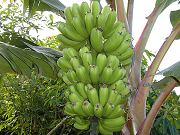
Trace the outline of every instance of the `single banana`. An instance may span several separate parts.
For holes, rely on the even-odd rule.
[[[80,124],[77,122],[75,122],[74,125],[75,128],[81,130],[88,130],[89,128],[90,123],[88,122],[84,124]]]
[[[127,86],[123,89],[121,89],[121,93],[119,93],[123,96],[125,96],[129,94],[130,92],[129,88]]]
[[[97,1],[93,1],[91,7],[92,14],[93,16],[94,24],[96,24],[98,15],[99,15],[100,11],[101,11],[99,2]]]
[[[63,22],[59,22],[57,25],[57,29],[64,35],[65,35],[65,28],[66,24]]]
[[[115,51],[120,45],[123,40],[123,37],[121,33],[117,32],[115,33],[109,38],[105,41],[104,46],[104,50],[107,54],[108,53]]]
[[[105,106],[106,102],[107,103],[109,96],[109,90],[107,86],[105,85],[104,85],[100,87],[99,92],[99,100],[101,105],[104,106]]]
[[[103,106],[102,105],[98,103],[98,105],[97,103],[94,107],[94,115],[99,118],[101,118],[103,114]]]
[[[130,42],[127,40],[128,41],[123,41],[116,50],[113,50],[115,51],[108,53],[111,54],[119,56],[127,50],[130,46]]]
[[[70,102],[71,100],[72,104],[74,102],[83,102],[83,98],[78,94],[77,96],[77,93],[71,93],[68,98]]]
[[[67,59],[64,57],[62,57],[58,59],[57,64],[64,72],[69,71],[67,70],[72,69],[72,67],[70,63],[68,63]]]
[[[72,24],[73,18],[72,12],[71,11],[71,7],[67,7],[66,9],[65,7],[64,13],[66,21],[66,23],[71,24]]]
[[[74,70],[75,70],[79,67],[83,65],[82,64],[80,60],[78,60],[80,59],[76,57],[72,57],[70,60],[70,63]]]
[[[75,17],[73,17],[73,25],[77,32],[85,38],[87,38],[89,35],[85,27],[84,21],[83,23],[80,18],[77,16]]]
[[[95,28],[93,28],[91,32],[90,39],[92,47],[98,52],[101,52],[103,48],[103,38],[102,33],[99,29]]]
[[[109,119],[111,119],[123,116],[125,113],[121,106],[122,105],[117,105],[114,109],[111,114],[106,117]]]
[[[71,12],[72,10],[73,17],[77,16],[81,18],[82,19],[83,19],[82,16],[81,11],[79,10],[81,10],[79,5],[77,3],[73,3],[72,7],[71,8]]]
[[[102,14],[107,14],[108,16],[111,11],[111,8],[107,5],[103,7],[105,8],[102,9]],[[104,23],[105,23],[105,22],[104,21]]]
[[[115,107],[112,103],[107,102],[107,103],[104,107],[103,117],[105,118],[110,114],[111,114]]]
[[[90,51],[88,47],[83,47],[79,50],[79,54],[81,57],[81,59],[84,53],[89,53]]]
[[[115,102],[118,95],[118,92],[114,90],[110,90],[109,95],[108,102],[110,103],[114,103]]]
[[[74,118],[75,122],[79,123],[80,124],[84,124],[89,123],[89,120],[82,118],[84,117],[79,116],[75,116]]]
[[[67,72],[65,75],[65,72],[62,78],[64,82],[68,85],[71,85],[73,83],[68,79],[67,74]]]
[[[113,26],[113,27],[110,32],[105,35],[103,35],[105,39],[106,37],[106,39],[111,37],[114,33],[119,32],[123,34],[124,33],[125,33],[124,27],[125,27],[123,23],[118,21],[119,22],[116,22]]]
[[[105,26],[103,32],[103,36],[106,35],[111,32],[112,28],[112,27],[116,21],[116,16],[117,18],[116,11],[111,11],[113,12],[110,12],[105,23]]]
[[[75,74],[74,70],[70,70],[67,72],[67,76],[70,82],[75,83],[79,81],[79,79],[77,77],[76,72]]]
[[[125,121],[124,116],[123,118],[122,116],[117,118],[111,119],[101,119],[100,121],[103,127],[109,127],[109,129],[114,129],[114,131],[119,131],[122,129],[119,127],[125,124]]]
[[[119,67],[120,63],[118,58],[114,55],[109,55],[107,59],[107,66],[111,67],[113,70]]]
[[[82,109],[84,112],[85,113],[89,116],[92,116],[90,117],[94,116],[94,108],[92,104],[87,100],[85,100],[82,105]]]
[[[99,121],[98,122],[98,131],[103,135],[113,135],[113,131],[111,131],[104,129]]]
[[[100,75],[101,73],[105,67],[107,63],[107,59],[106,55],[102,54],[99,54],[97,55],[96,64],[99,70]]]
[[[64,49],[63,50],[63,55],[67,60],[71,60],[72,57],[77,57],[78,58],[79,57],[79,53],[73,48],[66,48]]]
[[[121,61],[128,60],[126,59],[132,58],[133,54],[133,50],[130,46],[125,52],[118,57],[120,60]]]
[[[93,30],[94,24],[93,17],[91,13],[87,13],[85,16],[85,21],[86,29],[90,36],[91,33],[92,28]]]
[[[114,103],[115,107],[117,105],[121,105],[125,103],[127,101],[127,97],[123,97],[119,92],[116,98],[116,101]]]
[[[89,71],[87,70],[86,69],[84,66],[80,66],[76,69],[76,73],[79,80],[84,83],[89,83],[90,81],[89,75]]]
[[[64,28],[64,32],[63,35],[72,40],[77,41],[82,41],[86,39],[81,35],[79,34],[78,33],[75,29],[73,25],[70,25],[66,24]]]
[[[61,34],[60,33],[57,37],[58,40],[64,44],[70,47],[74,48],[75,47],[76,48],[80,48],[81,47],[81,43],[80,42],[69,39]]]
[[[125,67],[130,65],[132,62],[132,58],[128,58],[130,59],[127,59],[123,61],[121,61],[121,65]]]
[[[90,75],[91,81],[93,84],[97,84],[99,81],[99,77],[100,75],[98,67],[95,65],[90,65]]]
[[[76,115],[77,114],[73,111],[72,106],[73,105],[69,102],[68,101],[65,105],[64,110],[65,114],[72,116]]]
[[[123,79],[126,72],[126,70],[122,68],[117,67],[113,72],[112,75],[112,77],[109,82],[111,84],[119,80],[122,80]]]
[[[88,53],[83,53],[81,58],[84,66],[88,72],[90,69],[90,65],[92,65],[92,56],[90,52],[86,52]]]
[[[86,14],[91,12],[90,8],[87,2],[82,2],[80,8],[83,19],[84,18]]]
[[[85,90],[85,86],[84,83],[79,82],[79,83],[76,84],[76,89],[81,96],[85,99],[87,99],[87,94]]]
[[[99,101],[98,92],[96,88],[91,88],[87,90],[87,95],[90,102],[94,107],[98,102],[99,104]]]
[[[106,83],[104,84],[109,83],[109,79],[110,80],[112,76],[113,70],[111,67],[108,67],[106,66],[103,71],[100,78],[101,83]]]
[[[73,102],[72,104],[72,108],[75,113],[81,116],[85,117],[89,116],[83,112],[82,107],[82,102]]]

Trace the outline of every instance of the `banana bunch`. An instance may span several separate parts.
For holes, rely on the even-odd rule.
[[[120,59],[123,66],[127,66],[131,63],[131,59],[133,54],[133,50],[130,46],[131,41],[131,37],[129,33],[125,30],[124,24],[121,22],[117,21],[116,16],[117,16],[115,11],[111,11],[110,7],[109,6],[105,6],[101,11],[100,6],[100,5],[98,1],[93,1],[90,7],[87,2],[83,2],[80,6],[77,4],[73,4],[72,7],[67,7],[64,12],[65,16],[66,22],[60,22],[57,27],[58,29],[61,33],[58,37],[62,44],[62,48],[73,48],[77,50],[78,50],[83,47],[86,46],[98,53],[105,52],[106,55],[115,55]]]
[[[113,132],[120,131],[125,123],[125,109],[122,105],[126,102],[130,92],[126,82],[128,81],[126,68],[125,67],[130,65],[132,61],[133,50],[130,46],[131,42],[131,36],[125,29],[124,24],[116,20],[116,12],[111,10],[107,5],[101,11],[100,5],[98,1],[93,1],[90,6],[84,1],[80,6],[77,4],[73,4],[72,7],[67,7],[64,12],[66,20],[66,22],[61,22],[58,24],[58,28],[61,33],[58,37],[62,44],[61,48],[63,48],[63,56],[57,62],[60,69],[58,75],[67,84],[67,88],[64,94],[67,101],[63,112],[74,117],[74,127],[81,130],[88,130],[92,121],[96,120],[98,126],[96,127],[101,134],[113,134]]]
[[[64,112],[68,115],[74,116],[74,127],[81,130],[85,130],[89,129],[91,119],[95,117],[98,119],[98,129],[101,134],[113,133],[115,131],[120,131],[125,122],[124,116],[125,112],[123,108],[122,109],[122,105],[124,102],[125,96],[129,93],[129,89],[117,89],[113,87],[114,83],[112,86],[108,87],[108,86],[104,84],[99,87],[99,89],[90,84],[85,84],[81,82],[80,82],[73,85],[70,85],[65,95],[67,99],[67,102],[65,106]]]

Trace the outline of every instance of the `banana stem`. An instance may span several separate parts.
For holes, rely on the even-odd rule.
[[[92,118],[90,130],[90,135],[98,135],[97,126],[97,118]]]

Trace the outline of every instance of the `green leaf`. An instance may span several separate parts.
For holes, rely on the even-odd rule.
[[[174,2],[179,0],[156,0],[155,8],[156,7],[163,6],[163,8],[161,12],[163,12],[167,7],[173,3]]]
[[[180,8],[179,10],[171,11],[170,16],[170,21],[173,27],[177,26],[176,25],[180,24]],[[180,33],[179,33],[176,38],[176,39],[180,39]]]
[[[11,45],[5,44],[7,43],[0,42],[0,74],[11,73],[15,73],[25,75],[29,77],[31,76],[31,72],[33,71],[40,75],[41,75],[55,79],[57,78],[57,76],[58,68],[56,62],[53,58],[38,52],[30,50],[18,48]]]
[[[168,77],[172,77],[176,78],[180,83],[180,61],[178,62],[177,62],[171,66],[167,68],[162,71],[161,71],[157,74],[160,74],[166,77],[170,76]]]

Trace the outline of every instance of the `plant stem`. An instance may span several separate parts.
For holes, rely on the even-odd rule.
[[[146,104],[146,100],[149,93],[149,86],[148,88],[146,84],[151,84],[154,78],[154,76],[157,71],[160,64],[169,48],[172,44],[173,41],[175,40],[176,36],[180,31],[180,24],[178,24],[167,39],[163,44],[157,54],[153,61],[149,67],[148,70],[145,75],[139,86],[138,90],[133,99],[133,101],[130,108],[132,113],[132,115],[134,115],[135,122],[137,125],[136,124],[136,129],[140,128],[139,127],[143,122],[145,118],[146,110],[145,112]]]
[[[65,122],[69,117],[65,117],[58,125],[55,125],[57,126],[53,128],[47,135],[51,135],[52,134]]]
[[[164,7],[164,5],[162,5],[160,6],[155,8],[152,12],[148,17],[148,20],[143,30],[143,31],[140,36],[138,41],[135,46],[134,50],[135,56],[134,61],[135,59],[132,69],[130,77],[131,78],[131,82],[133,86],[133,88],[137,89],[138,86],[141,80],[141,67],[143,55],[145,48],[151,32],[156,21],[161,12]]]
[[[124,22],[125,26],[127,31],[129,31],[129,25],[127,19],[126,12],[124,7],[124,3],[123,0],[117,0],[115,1],[116,3],[116,8],[117,16],[118,20]]]
[[[134,4],[134,0],[128,0],[128,4],[127,15],[129,27],[129,31],[132,35],[132,30],[133,16],[133,10]]]
[[[98,135],[97,128],[97,118],[93,117],[95,118],[92,118],[90,130],[90,135]]]
[[[164,89],[163,91],[162,89],[162,91],[153,105],[147,117],[142,125],[141,131],[140,129],[137,134],[138,135],[146,135],[150,134],[150,131],[153,125],[155,119],[163,103],[164,103],[168,96],[174,88],[175,87],[176,87],[178,83],[175,79],[171,78],[170,80]]]

